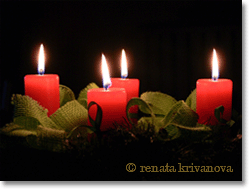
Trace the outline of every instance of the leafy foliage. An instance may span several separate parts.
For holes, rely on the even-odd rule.
[[[87,125],[87,118],[88,114],[87,109],[82,106],[77,100],[73,100],[68,102],[63,106],[61,107],[54,113],[53,113],[50,117],[55,124],[60,127],[60,129],[64,130],[67,132],[68,132],[75,127],[81,125]]]
[[[186,102],[186,103],[192,110],[196,112],[196,90],[195,88],[187,98],[185,102]]]
[[[75,95],[71,89],[66,86],[60,84],[59,88],[60,92],[60,107],[61,107],[66,104],[66,103],[70,101],[75,100]]]
[[[94,83],[90,83],[86,88],[81,91],[80,96],[76,101],[75,96],[71,89],[64,85],[60,85],[60,108],[54,113],[49,117],[47,116],[48,110],[42,107],[39,103],[28,96],[24,95],[17,94],[13,95],[12,99],[12,103],[14,106],[14,114],[13,123],[7,124],[4,128],[0,129],[0,133],[10,136],[25,137],[27,142],[31,146],[35,148],[41,148],[54,151],[64,151],[66,147],[61,147],[64,142],[66,138],[73,134],[76,129],[88,129],[87,123],[88,115],[88,111],[80,102],[87,99],[87,93],[88,89],[95,88],[99,87]],[[83,130],[87,132],[93,133],[93,129],[91,130]]]
[[[194,109],[196,109],[196,89],[189,96],[185,103],[183,100],[177,101],[172,97],[162,93],[158,92],[147,92],[142,94],[140,98],[134,98],[130,100],[127,106],[127,115],[129,119],[129,108],[133,105],[139,105],[140,110],[145,114],[150,114],[152,117],[144,116],[140,118],[138,122],[138,126],[148,127],[148,124],[152,125],[157,133],[165,131],[167,136],[162,140],[168,141],[173,140],[179,138],[188,138],[192,141],[190,134],[194,134],[194,140],[202,137],[209,134],[212,129],[208,126],[197,126],[200,124],[197,124],[198,116]]]
[[[38,102],[27,96],[17,94],[13,95],[12,102],[15,108],[14,113],[13,123],[7,124],[4,128],[0,129],[0,134],[11,136],[24,137],[26,141],[31,147],[50,150],[59,152],[71,148],[79,137],[82,137],[81,145],[85,148],[94,142],[99,144],[112,139],[114,135],[124,136],[125,141],[134,141],[142,137],[150,139],[150,142],[155,141],[167,142],[181,139],[184,141],[193,142],[207,139],[214,131],[214,127],[197,124],[198,116],[196,112],[196,90],[193,90],[185,101],[182,100],[178,101],[170,96],[160,92],[145,92],[138,98],[133,98],[128,102],[126,110],[127,117],[130,124],[126,124],[122,126],[117,125],[117,128],[106,132],[101,132],[99,128],[102,118],[102,109],[95,102],[91,103],[87,106],[87,90],[98,87],[95,83],[91,83],[79,93],[77,100],[71,89],[60,84],[60,108],[48,118],[47,113],[47,109],[43,108]],[[131,119],[132,115],[128,112],[133,105],[138,105],[141,113],[141,116],[135,125]],[[222,106],[215,109],[215,116],[221,122],[231,127],[236,123],[232,120],[226,123],[221,117],[224,110]],[[92,126],[88,126],[87,122],[88,118],[88,109],[95,104],[97,105],[97,112],[96,119],[89,119]]]
[[[26,117],[32,117],[37,119],[43,126],[48,127],[55,129],[59,129],[61,127],[59,127],[47,116],[48,110],[42,107],[39,103],[28,96],[24,95],[16,94],[12,96],[12,103],[14,106],[14,121],[16,117],[21,117],[19,116]]]
[[[141,94],[140,98],[148,104],[151,108],[154,114],[158,115],[164,115],[169,112],[170,108],[177,102],[174,98],[166,94],[159,92],[146,92],[142,94]],[[143,107],[141,108],[140,108],[142,112],[146,113],[148,112],[144,110],[144,107]]]

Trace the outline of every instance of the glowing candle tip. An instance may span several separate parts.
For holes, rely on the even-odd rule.
[[[127,58],[126,60],[126,56],[125,51],[123,48],[122,52],[121,61],[121,78],[125,79],[128,75]]]
[[[219,69],[217,56],[216,51],[217,50],[213,49],[213,53],[212,66],[212,79],[213,81],[217,81],[219,77]]]
[[[106,91],[111,85],[111,81],[109,73],[109,71],[106,60],[104,55],[102,53],[102,72],[103,82],[103,86],[105,89]]]
[[[44,47],[42,43],[40,46],[39,54],[38,65],[38,73],[39,75],[43,75],[45,70],[45,60],[44,51]]]

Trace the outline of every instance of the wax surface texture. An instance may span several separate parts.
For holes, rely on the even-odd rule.
[[[33,74],[35,75],[27,75],[24,77],[25,91],[25,95],[29,96],[30,97],[39,102],[39,104],[48,109],[48,116],[49,116],[55,112],[60,106],[59,82],[59,76],[55,74],[51,74],[39,75]]]
[[[219,123],[214,114],[214,109],[222,105],[223,107],[224,105],[223,119],[227,120],[228,122],[231,118],[232,108],[232,95],[233,83],[231,80],[227,79],[219,79],[215,81],[211,79],[198,79],[196,85],[196,111],[199,116],[198,123],[202,124],[215,125]]]
[[[100,129],[102,130],[100,131],[106,131],[106,130],[115,128],[114,124],[115,122],[119,124],[125,123],[126,115],[127,94],[126,93],[124,88],[108,88],[110,89],[106,90],[103,88],[94,88],[96,89],[92,89],[88,90],[87,95],[87,102],[88,104],[92,101],[96,102],[101,108],[103,112],[103,115]],[[89,114],[94,121],[96,118],[97,109],[96,104],[89,109]],[[90,126],[89,118],[88,122]]]

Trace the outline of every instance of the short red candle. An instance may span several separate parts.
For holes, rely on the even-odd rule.
[[[137,79],[130,79],[126,78],[128,74],[127,63],[127,61],[124,49],[122,50],[121,63],[121,78],[111,78],[111,87],[114,88],[125,88],[125,90],[127,94],[127,102],[134,97],[139,97],[139,87],[140,81]],[[133,106],[135,107],[130,108],[129,112],[132,113],[136,113],[138,112],[138,108],[137,106]]]
[[[139,97],[139,80],[137,79],[131,79],[115,78],[111,78],[111,84],[112,82],[111,88],[124,88],[127,94],[127,103],[131,98],[135,97]]]
[[[125,89],[121,88],[110,88],[106,90],[104,89],[106,88],[95,88],[97,89],[92,89],[88,90],[87,97],[87,102],[88,104],[92,101],[96,102],[101,108],[103,113],[102,121],[101,123],[100,130],[103,131],[114,128],[114,124],[115,122],[119,124],[125,123],[126,115],[126,102],[127,98],[126,94]],[[93,120],[94,118],[95,120],[97,110],[96,106],[92,106],[89,110],[89,114]],[[89,124],[90,126],[90,121]]]
[[[224,105],[223,119],[227,120],[228,122],[231,118],[232,104],[232,92],[233,84],[231,80],[227,79],[219,79],[215,81],[211,79],[198,79],[196,85],[196,98],[197,96],[196,105],[196,111],[199,116],[198,123],[202,124],[215,125],[219,123],[214,114],[214,109],[222,105],[223,107]]]
[[[227,79],[218,79],[219,74],[218,67],[218,62],[216,54],[216,53],[215,49],[213,55],[213,60],[212,79],[201,79],[197,80],[196,87],[196,111],[199,117],[198,122],[198,123],[202,124],[213,125],[217,125],[219,122],[216,118],[214,114],[215,109],[220,106],[222,105],[224,108],[224,110],[222,118],[228,121],[231,119],[232,105],[232,95],[233,83],[231,80]]]
[[[30,97],[39,102],[39,104],[48,109],[48,116],[49,116],[55,112],[60,106],[59,83],[59,76],[55,74],[47,74],[45,75],[26,75],[24,79],[25,87],[25,95],[29,96]]]
[[[41,105],[47,109],[48,109],[48,116],[49,116],[55,112],[60,106],[59,82],[59,76],[55,74],[48,74],[44,75],[44,54],[43,45],[40,46],[39,58],[38,71],[39,75],[33,74],[35,75],[26,75],[24,78],[25,91],[25,95],[29,96],[35,100]]]
[[[100,128],[101,131],[105,131],[109,129],[115,128],[114,124],[116,123],[121,124],[125,122],[126,116],[126,112],[127,96],[126,92],[124,88],[108,88],[111,84],[108,67],[106,61],[105,57],[106,56],[102,55],[102,66],[103,84],[104,88],[100,88],[92,89],[88,90],[87,95],[87,102],[88,104],[92,101],[96,102],[101,108],[103,113],[102,120]],[[89,114],[91,118],[95,120],[96,116],[97,108],[93,106],[89,109]],[[89,125],[90,125],[89,119],[88,121]]]

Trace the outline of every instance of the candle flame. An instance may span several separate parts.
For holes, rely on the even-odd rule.
[[[121,61],[121,76],[122,78],[126,78],[128,75],[127,58],[126,60],[126,56],[125,51],[123,48],[122,52]]]
[[[217,50],[213,49],[213,53],[212,66],[212,78],[214,81],[218,80],[219,76],[219,71],[218,60],[217,56],[216,51]]]
[[[39,75],[43,75],[45,70],[45,60],[44,51],[44,47],[42,43],[40,46],[39,54],[38,65],[38,73]]]
[[[108,68],[106,59],[104,55],[102,53],[102,71],[103,83],[103,87],[106,89],[110,87],[111,85],[111,81],[109,73],[109,69]]]

